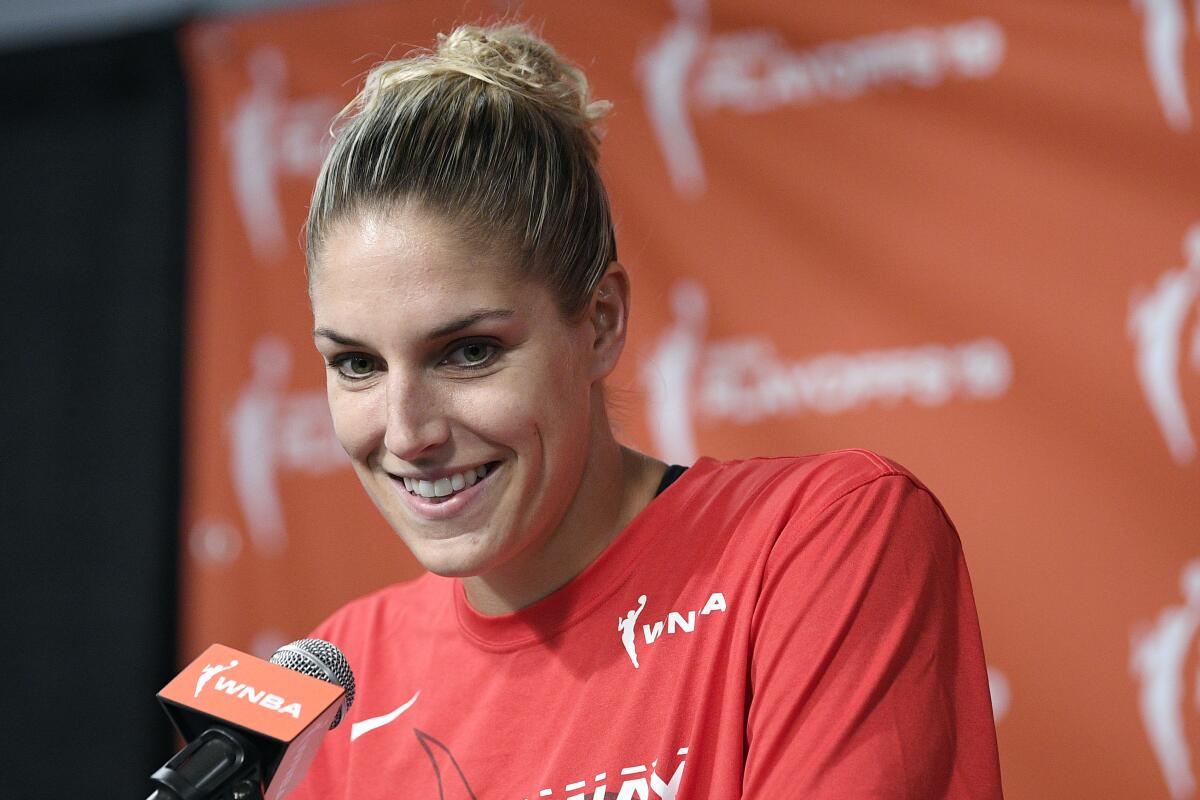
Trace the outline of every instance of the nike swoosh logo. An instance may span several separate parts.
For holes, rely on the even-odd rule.
[[[387,725],[393,722],[416,702],[420,695],[419,689],[412,698],[388,714],[363,720],[352,725],[350,738],[352,742],[367,732]]]

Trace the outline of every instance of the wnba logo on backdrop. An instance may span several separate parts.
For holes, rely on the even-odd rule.
[[[1131,300],[1127,331],[1135,343],[1135,363],[1137,376],[1148,404],[1174,460],[1184,466],[1196,458],[1197,444],[1183,389],[1182,377],[1185,369],[1200,374],[1200,296],[1200,222],[1188,229],[1183,242],[1185,263],[1180,267],[1164,271],[1151,289],[1136,289]],[[1189,313],[1194,317],[1190,333],[1187,327]]]
[[[1171,128],[1178,132],[1188,132],[1192,126],[1192,115],[1188,97],[1188,88],[1185,71],[1185,45],[1190,27],[1185,0],[1131,0],[1132,4],[1143,16],[1143,44],[1147,67],[1166,121]],[[1200,6],[1196,6],[1196,27],[1200,31]]]
[[[1007,347],[995,338],[983,338],[952,344],[931,344],[847,353],[826,353],[799,360],[786,360],[777,353],[773,341],[762,336],[744,336],[718,340],[707,340],[708,298],[696,282],[684,281],[672,288],[671,301],[676,322],[659,335],[658,343],[642,362],[641,375],[648,401],[647,419],[659,455],[684,464],[693,462],[699,453],[695,438],[696,422],[703,418],[745,425],[776,417],[811,412],[827,415],[907,403],[927,407],[943,405],[957,399],[991,400],[1008,392],[1014,367]]]
[[[239,99],[236,110],[225,132],[226,145],[230,153],[230,177],[238,207],[253,251],[258,258],[270,262],[278,260],[286,251],[290,227],[284,219],[279,183],[284,176],[311,178],[318,172],[329,144],[328,123],[338,109],[337,102],[323,97],[295,100],[287,100],[287,62],[282,52],[272,47],[258,47],[246,60],[251,86]]]
[[[761,112],[784,106],[810,105],[827,100],[851,100],[881,86],[900,85],[930,88],[949,78],[980,79],[995,73],[1003,58],[1006,43],[1003,30],[992,19],[980,18],[938,28],[917,27],[821,45],[808,50],[790,50],[775,30],[753,29],[721,34],[711,33],[706,0],[673,0],[677,18],[642,56],[639,68],[646,110],[655,131],[675,187],[684,194],[701,193],[705,179],[702,158],[692,123],[692,111],[709,112],[726,107],[740,113]]]
[[[1131,670],[1139,682],[1139,709],[1148,738],[1173,800],[1187,800],[1196,796],[1197,784],[1195,769],[1196,752],[1190,744],[1185,716],[1200,711],[1200,669],[1188,655],[1196,654],[1200,628],[1200,559],[1192,559],[1183,569],[1180,582],[1182,603],[1165,608],[1154,623],[1140,625],[1131,636]]]
[[[325,396],[322,391],[287,391],[287,385],[291,370],[291,355],[287,344],[280,338],[268,334],[255,344],[251,361],[252,371],[227,419],[231,476],[251,541],[260,555],[280,554],[286,544],[286,533],[279,487],[280,472],[284,470],[320,474],[345,466],[346,458],[334,432]]]

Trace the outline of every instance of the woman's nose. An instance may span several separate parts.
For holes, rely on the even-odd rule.
[[[449,426],[444,406],[435,389],[416,376],[399,375],[393,373],[389,376],[388,391],[388,414],[384,445],[390,454],[405,461],[414,461],[447,442],[449,435]]]

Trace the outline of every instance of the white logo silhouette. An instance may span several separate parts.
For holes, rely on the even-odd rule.
[[[1188,29],[1186,9],[1183,0],[1131,0],[1133,7],[1143,15],[1143,44],[1147,66],[1166,121],[1171,128],[1178,132],[1188,132],[1192,125],[1192,117],[1188,99],[1185,72],[1184,46]],[[1196,4],[1197,26],[1200,27],[1200,4]]]
[[[222,672],[230,669],[238,665],[238,659],[233,659],[228,665],[207,665],[202,668],[201,675],[198,677],[194,693],[194,697],[198,697],[200,692],[207,683],[216,675]]]
[[[324,393],[319,391],[285,393],[291,367],[290,351],[282,339],[269,334],[257,342],[252,353],[252,377],[242,391],[228,418],[232,478],[252,543],[261,555],[278,555],[286,545],[286,532],[277,482],[279,469],[285,468],[319,474],[344,466],[347,461],[334,432]]]
[[[241,534],[235,526],[226,520],[206,518],[196,522],[187,536],[190,555],[196,562],[210,566],[224,566],[234,563],[239,558],[242,548]]]
[[[352,742],[366,733],[394,722],[416,702],[422,692],[418,690],[413,697],[392,711],[383,715],[365,719],[352,725],[350,738]]]
[[[641,625],[643,643],[648,646],[662,640],[664,636],[669,637],[679,634],[691,634],[695,632],[698,621],[715,613],[723,614],[729,608],[723,592],[713,592],[708,598],[701,609],[683,612],[671,610],[665,619],[660,619]],[[639,666],[636,644],[637,621],[646,607],[647,596],[643,594],[638,597],[638,607],[627,612],[625,616],[618,618],[618,626],[623,644],[636,670]]]
[[[528,793],[527,797],[549,798],[565,796],[567,800],[635,800],[649,800],[654,797],[663,800],[676,800],[682,797],[679,793],[689,748],[685,746],[676,750],[677,762],[673,771],[666,767],[670,762],[665,759],[645,760],[617,768],[615,763],[608,767],[589,770],[577,770],[566,782],[547,785]],[[586,775],[595,774],[594,778],[579,780],[580,772]],[[667,778],[660,776],[660,772],[671,777]],[[561,795],[555,790],[561,786]]]
[[[875,405],[889,407],[905,401],[924,406],[942,405],[958,398],[990,400],[1005,394],[1012,382],[1013,365],[1008,349],[996,339],[986,338],[948,346],[938,344],[854,353],[825,353],[800,361],[785,361],[776,352],[772,340],[751,336],[705,341],[709,304],[701,287],[689,280],[675,286],[670,294],[676,321],[665,330],[639,368],[647,399],[647,419],[658,456],[677,463],[691,464],[698,455],[694,425],[700,417],[749,424],[768,418],[808,411],[834,415]]]
[[[1196,632],[1200,625],[1200,559],[1194,559],[1184,566],[1181,578],[1183,604],[1163,609],[1154,625],[1140,625],[1131,636],[1131,670],[1140,682],[1139,707],[1146,731],[1173,800],[1185,800],[1196,795],[1196,780],[1184,724],[1185,692],[1193,691],[1191,709],[1200,710],[1200,672],[1189,681],[1184,669],[1188,654],[1197,644]]]
[[[1011,685],[1005,673],[995,667],[988,665],[987,670],[990,697],[993,711],[994,722],[998,723],[1006,717],[1012,702],[1012,692]]]
[[[671,301],[676,323],[663,334],[654,350],[643,363],[641,369],[642,381],[647,391],[649,424],[659,456],[670,462],[689,465],[698,457],[693,424],[694,377],[698,370],[703,352],[707,319],[707,301],[703,289],[694,281],[682,281],[671,290]]]
[[[1174,460],[1181,465],[1187,465],[1196,455],[1197,445],[1190,423],[1180,381],[1183,347],[1190,346],[1190,368],[1200,372],[1200,317],[1196,321],[1189,343],[1185,334],[1185,320],[1190,310],[1200,304],[1200,224],[1194,224],[1184,237],[1185,266],[1165,271],[1151,290],[1135,289],[1130,308],[1128,330],[1136,345],[1136,372],[1147,401]]]
[[[283,54],[274,47],[260,47],[250,54],[247,65],[252,86],[240,99],[236,111],[225,132],[231,167],[230,179],[252,249],[259,258],[269,262],[278,260],[287,246],[286,228],[277,182],[284,175],[310,178],[316,175],[329,145],[328,123],[339,107],[333,100],[326,98],[286,101],[287,63]]]
[[[635,642],[635,628],[637,619],[644,610],[647,600],[647,596],[643,594],[638,597],[639,605],[637,609],[631,610],[622,618],[618,618],[618,629],[621,634],[621,639],[635,669],[639,667]]]
[[[704,190],[705,176],[700,149],[695,137],[689,109],[704,111],[728,108],[740,113],[760,112],[787,105],[807,105],[824,99],[851,100],[878,86],[900,83],[929,89],[950,76],[977,80],[995,72],[1003,58],[1006,36],[993,20],[981,18],[936,29],[919,27],[897,32],[888,32],[844,42],[827,43],[805,51],[789,50],[776,31],[755,29],[719,34],[712,34],[706,0],[672,0],[677,17],[639,59],[638,77],[642,83],[645,109],[655,131],[675,187],[680,193],[696,195]]]

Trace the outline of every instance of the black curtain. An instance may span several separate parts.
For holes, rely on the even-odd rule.
[[[161,29],[82,44],[0,54],[0,393],[4,453],[0,470],[0,527],[3,531],[3,660],[0,669],[6,729],[6,772],[0,790],[5,798],[88,797],[146,797],[149,775],[170,753],[172,736],[153,695],[173,675],[179,469],[181,316],[186,214],[186,105],[175,34]]]

